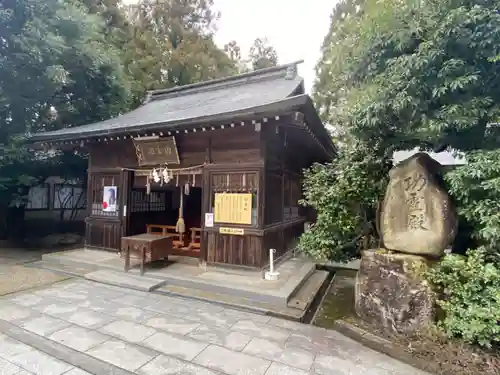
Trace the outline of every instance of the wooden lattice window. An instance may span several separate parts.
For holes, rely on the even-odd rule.
[[[294,174],[288,173],[284,175],[283,186],[283,192],[284,196],[283,199],[284,203],[283,212],[283,221],[291,220],[295,219],[299,217],[299,202],[302,196],[301,193],[301,185],[300,176]]]
[[[295,219],[300,217],[300,201],[302,198],[302,182],[299,176],[295,177],[297,178],[292,179],[290,184],[291,204],[291,219]]]
[[[156,211],[154,212],[161,211],[159,212],[167,210],[166,209],[166,192],[152,192],[149,196],[149,211]]]
[[[110,174],[106,175],[91,175],[91,181],[90,185],[91,193],[91,216],[112,217],[119,218],[119,204],[116,205],[116,210],[112,212],[105,211],[103,207],[103,199],[104,187],[109,186],[118,186],[120,177],[118,174],[114,175]],[[120,189],[117,190],[116,202],[119,202]]]
[[[86,189],[81,186],[76,185],[60,184],[54,184],[53,209],[84,209],[86,206]]]
[[[230,172],[226,173],[220,172],[222,173],[215,173],[211,175],[211,187],[210,208],[210,212],[214,213],[215,193],[248,193],[252,194],[252,199],[251,226],[256,226],[258,223],[258,212],[259,198],[258,194],[259,186],[259,172]]]
[[[131,212],[152,212],[165,211],[167,207],[166,198],[167,195],[166,192],[152,192],[148,195],[145,190],[133,190],[131,193]]]
[[[286,221],[291,219],[291,207],[292,203],[291,194],[291,184],[290,177],[292,177],[288,174],[284,174],[283,185],[283,220]]]

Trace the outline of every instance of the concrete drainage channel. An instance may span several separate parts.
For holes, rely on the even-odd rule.
[[[305,324],[314,324],[314,323],[322,305],[324,300],[328,294],[330,290],[335,279],[335,271],[332,267],[324,266],[318,266],[317,264],[316,268],[317,270],[328,271],[328,276],[324,282],[313,299],[304,316],[301,321]]]

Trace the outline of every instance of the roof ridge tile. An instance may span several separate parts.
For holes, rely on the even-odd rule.
[[[232,87],[265,80],[278,78],[281,76],[286,80],[287,68],[294,67],[304,61],[302,60],[290,63],[240,74],[186,85],[178,86],[166,89],[161,89],[148,91],[147,97],[145,102],[168,99],[170,98],[202,92],[208,92],[217,89]]]

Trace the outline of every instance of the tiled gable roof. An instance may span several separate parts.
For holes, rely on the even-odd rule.
[[[195,123],[199,120],[216,119],[225,114],[235,113],[269,105],[304,93],[303,84],[303,79],[296,74],[296,63],[284,65],[235,76],[163,90],[158,90],[150,92],[145,103],[136,109],[122,115],[103,121],[85,125],[66,128],[54,131],[37,133],[32,136],[33,141],[41,140],[68,139],[77,137],[98,136],[149,128],[156,125],[160,125],[165,128],[186,124]]]

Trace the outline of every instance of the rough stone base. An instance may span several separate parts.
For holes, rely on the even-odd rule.
[[[357,275],[355,291],[355,310],[360,317],[390,332],[411,333],[426,326],[435,319],[435,296],[423,275],[430,265],[430,261],[421,256],[398,253],[392,253],[384,249],[378,250],[367,250],[362,253],[360,268]]]

